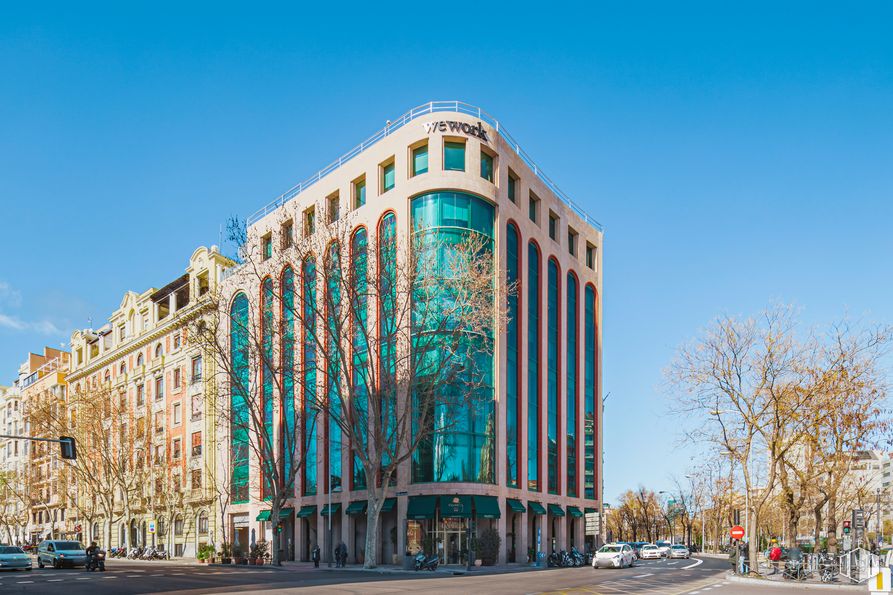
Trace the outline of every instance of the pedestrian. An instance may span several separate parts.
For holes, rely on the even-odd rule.
[[[320,549],[318,544],[314,544],[311,555],[312,560],[315,568],[319,568],[320,556]]]
[[[339,567],[343,568],[346,566],[347,554],[347,549],[346,545],[342,542],[340,542],[336,550],[337,559]]]
[[[737,543],[731,548],[729,555],[729,559],[731,567],[733,573],[738,573],[738,567],[739,551]]]
[[[769,554],[769,558],[772,563],[773,569],[772,574],[777,574],[780,567],[780,563],[782,555],[782,551],[775,539],[773,539]]]

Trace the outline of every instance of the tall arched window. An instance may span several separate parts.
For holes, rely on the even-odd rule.
[[[351,243],[351,267],[353,278],[351,285],[353,294],[350,298],[352,302],[353,326],[353,357],[351,373],[354,393],[353,398],[356,403],[355,408],[361,419],[368,419],[368,383],[373,379],[368,369],[369,361],[367,334],[368,305],[367,244],[368,240],[366,228],[359,228],[353,235]],[[366,489],[366,476],[360,460],[357,456],[352,455],[352,489]],[[367,435],[360,435],[355,438],[359,441],[359,448],[367,449]]]
[[[577,479],[577,415],[578,337],[578,283],[576,275],[572,272],[567,273],[566,320],[566,379],[566,462],[567,466],[566,481],[567,495],[574,497],[578,496]]]
[[[596,396],[598,389],[598,357],[597,334],[597,296],[595,288],[590,284],[585,287],[585,355],[584,406],[585,410],[584,429],[584,497],[588,499],[596,499],[597,495],[596,484],[596,434],[597,426],[596,403]]]
[[[547,301],[547,450],[548,486],[549,493],[559,493],[560,464],[559,456],[560,406],[559,400],[560,388],[559,372],[560,368],[560,282],[561,278],[558,263],[552,258],[548,262]]]
[[[326,294],[326,343],[327,347],[326,360],[326,397],[327,403],[326,452],[328,489],[337,490],[341,488],[343,475],[342,464],[342,429],[337,420],[342,416],[341,403],[340,379],[343,364],[338,344],[340,326],[341,282],[340,247],[336,242],[329,246],[325,261]]]
[[[396,293],[397,257],[396,218],[393,212],[387,212],[381,220],[378,231],[378,323],[380,336],[379,373],[379,380],[383,403],[380,422],[382,426],[381,435],[386,437],[391,452],[395,452],[397,435],[396,408],[396,362],[397,332]],[[382,460],[383,465],[389,465],[389,458],[385,455]],[[397,477],[392,476],[394,484]]]
[[[158,343],[155,348],[154,355],[155,358],[158,358],[162,356],[163,352],[163,348],[161,344],[162,343]]]
[[[295,345],[295,276],[292,268],[287,265],[281,276],[282,303],[281,336],[282,390],[280,408],[280,459],[282,463],[280,472],[289,493],[293,493],[295,477],[294,458],[296,451],[295,397],[294,389]]]
[[[527,338],[528,355],[527,359],[528,419],[527,454],[527,486],[529,490],[537,491],[541,490],[540,469],[539,461],[540,451],[541,404],[540,375],[540,327],[541,315],[540,280],[541,276],[540,253],[537,243],[530,241],[528,245],[527,276],[527,309],[528,313]]]
[[[137,355],[136,364],[138,367],[143,365],[144,361],[142,352],[141,352]]]
[[[304,260],[302,275],[303,341],[303,405],[303,420],[304,460],[303,495],[315,495],[317,491],[317,446],[319,406],[317,402],[316,378],[317,360],[316,340],[317,324],[316,318],[317,306],[317,292],[316,261],[312,257]]]
[[[271,467],[275,460],[274,452],[266,452],[272,448],[274,431],[273,420],[273,375],[275,367],[273,362],[274,352],[274,326],[275,322],[274,309],[275,298],[273,281],[268,277],[262,282],[261,297],[261,308],[262,314],[261,325],[262,364],[261,368],[262,380],[262,390],[261,399],[263,414],[264,434],[262,442],[264,446],[262,461],[262,496],[265,500],[272,495],[272,484],[274,473]]]
[[[231,362],[230,397],[231,418],[230,423],[231,443],[230,447],[231,463],[230,494],[233,503],[244,503],[248,501],[249,457],[249,414],[247,400],[250,380],[249,357],[249,302],[244,293],[238,293],[232,303],[230,310],[230,358]]]
[[[515,291],[509,295],[507,306],[508,313],[506,352],[506,475],[507,486],[515,488],[519,487],[520,397],[520,368],[519,364],[520,350],[520,301],[519,296],[520,286]],[[515,286],[520,281],[520,239],[518,229],[512,222],[506,225],[506,282],[509,287]]]

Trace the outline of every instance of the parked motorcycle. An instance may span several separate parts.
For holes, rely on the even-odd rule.
[[[106,552],[103,550],[98,550],[88,556],[85,568],[86,571],[105,571],[105,562]]]
[[[583,566],[585,562],[584,557],[574,546],[572,546],[570,554],[574,567],[579,567]]]
[[[794,580],[804,580],[808,577],[805,569],[802,551],[798,548],[791,548],[788,553],[788,558],[785,564],[783,575],[783,578]]]
[[[561,559],[558,552],[552,552],[549,556],[547,560],[547,567],[557,567],[561,566]]]
[[[439,558],[435,555],[428,558],[421,549],[416,555],[414,559],[415,563],[414,567],[416,571],[423,570],[435,571],[439,564]]]

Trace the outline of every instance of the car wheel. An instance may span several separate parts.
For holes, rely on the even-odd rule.
[[[39,568],[42,569],[44,568],[44,564],[42,560],[39,557],[37,563]]]
[[[31,571],[33,569],[30,567],[24,569],[27,571]]]

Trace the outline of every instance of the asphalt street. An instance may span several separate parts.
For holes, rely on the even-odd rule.
[[[439,573],[384,573],[315,569],[305,566],[283,570],[260,567],[215,567],[164,563],[138,563],[110,560],[105,573],[88,573],[81,569],[35,569],[30,572],[7,572],[0,574],[0,592],[40,594],[116,594],[171,593],[186,595],[213,593],[320,593],[338,595],[369,593],[377,595],[421,592],[465,595],[483,593],[490,595],[566,593],[571,594],[605,594],[652,593],[670,595],[694,595],[774,593],[795,593],[814,589],[740,585],[727,581],[725,575],[728,565],[725,561],[712,559],[640,561],[633,567],[625,569],[560,568],[535,571],[518,571],[495,574],[472,573],[462,576]]]

